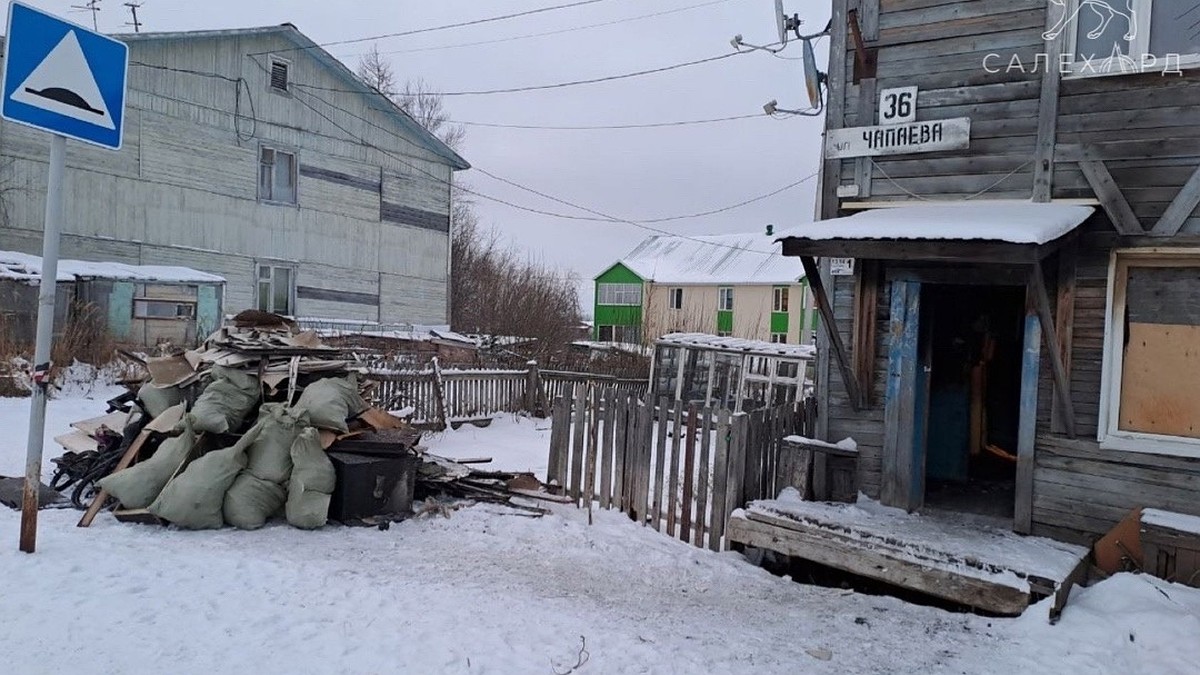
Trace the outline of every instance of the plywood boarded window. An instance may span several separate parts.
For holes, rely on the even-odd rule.
[[[1107,346],[1105,402],[1107,417],[1101,436],[1129,441],[1124,449],[1166,451],[1195,444],[1195,452],[1200,454],[1200,252],[1174,252],[1164,253],[1131,252],[1117,255],[1114,261]]]

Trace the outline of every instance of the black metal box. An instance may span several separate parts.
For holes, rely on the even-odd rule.
[[[327,454],[335,467],[337,478],[329,509],[329,518],[340,522],[350,522],[377,517],[401,519],[411,514],[418,458],[409,454],[397,454],[385,457],[361,455],[343,452],[331,452]]]

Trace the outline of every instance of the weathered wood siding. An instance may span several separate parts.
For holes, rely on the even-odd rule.
[[[137,264],[177,264],[219,274],[227,279],[226,309],[233,312],[255,305],[257,263],[267,261],[295,266],[296,315],[384,322],[446,323],[447,307],[451,166],[383,110],[387,103],[350,91],[346,80],[277,32],[162,39],[134,39],[130,44],[129,90],[124,148],[114,153],[71,142],[68,155],[69,192],[62,255]],[[15,124],[0,124],[0,159],[5,160],[4,179],[22,190],[7,195],[0,247],[39,253],[48,143],[46,135]],[[298,166],[298,205],[270,204],[258,201],[259,150],[263,145],[295,153]],[[290,60],[292,89],[287,95],[270,90],[265,69],[270,51]],[[385,177],[401,177],[404,190],[388,191]]]

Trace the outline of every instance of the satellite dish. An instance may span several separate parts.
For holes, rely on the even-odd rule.
[[[807,96],[811,107],[815,109],[821,107],[822,101],[820,88],[821,76],[818,70],[811,40],[804,38],[803,44],[804,79]]]
[[[780,45],[786,45],[788,41],[788,18],[785,13],[783,5],[783,0],[775,0],[775,9],[778,37]]]

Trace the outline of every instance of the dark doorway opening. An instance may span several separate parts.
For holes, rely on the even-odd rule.
[[[922,287],[923,327],[920,349],[928,365],[928,411],[925,453],[926,506],[1011,520],[1014,512],[1017,443],[1019,423],[1025,289],[1018,286],[951,285],[929,284]]]

